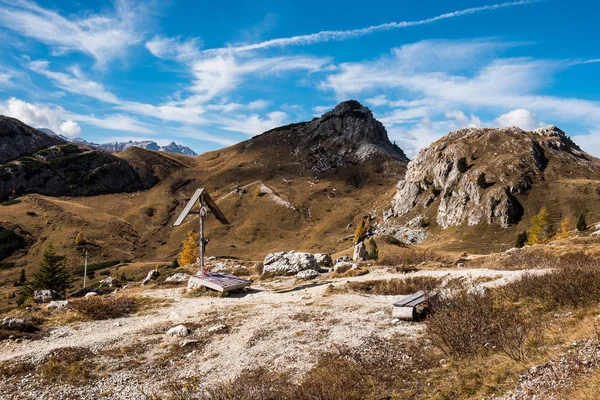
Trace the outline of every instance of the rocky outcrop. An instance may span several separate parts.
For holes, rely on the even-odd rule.
[[[14,194],[19,195],[29,193],[36,193],[54,196],[86,196],[112,193],[137,191],[149,188],[156,183],[156,178],[149,174],[141,175],[126,161],[107,152],[84,147],[79,147],[73,144],[67,144],[45,148],[26,156],[20,157],[0,166],[0,199],[5,199]]]
[[[66,142],[58,137],[54,136],[50,136],[25,124],[18,120],[7,116],[0,115],[0,165],[9,161],[17,159],[23,156],[32,154],[44,148],[56,145],[65,144]]]
[[[309,253],[305,253],[290,251],[292,252],[281,252],[268,254],[264,261],[263,274],[282,275],[295,275],[302,271],[309,270],[319,271],[319,266],[314,255]]]
[[[197,153],[188,147],[172,142],[168,145],[164,146],[159,146],[155,141],[130,141],[126,142],[115,142],[100,144],[88,143],[90,145],[111,151],[120,152],[132,147],[137,147],[149,150],[166,152],[186,155],[191,156],[197,156]]]
[[[600,167],[596,160],[582,151],[558,128],[552,126],[532,131],[526,131],[513,127],[499,129],[483,128],[468,128],[453,132],[421,151],[416,158],[409,163],[405,179],[399,182],[392,209],[384,216],[389,222],[395,218],[406,220],[421,217],[433,207],[435,211],[435,220],[426,223],[435,223],[442,228],[464,224],[471,226],[484,223],[507,227],[520,221],[524,211],[517,197],[527,194],[536,183],[543,182],[550,178],[546,169],[551,159],[554,164],[552,174],[564,170],[570,173],[576,168],[596,174],[600,172]]]
[[[355,246],[354,250],[353,261],[357,262],[361,262],[368,261],[369,258],[368,255],[365,243],[364,242],[360,242]]]

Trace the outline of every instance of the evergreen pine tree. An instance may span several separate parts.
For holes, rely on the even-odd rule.
[[[379,259],[379,252],[378,247],[374,239],[372,238],[371,238],[368,243],[369,244],[368,251],[368,256],[370,260],[375,260],[375,261]]]
[[[51,290],[61,297],[65,297],[67,290],[72,287],[72,277],[70,272],[67,268],[67,261],[65,256],[57,255],[51,243],[44,252],[40,266],[40,271],[34,275],[32,281],[24,284],[24,288],[19,299],[18,304],[23,304],[26,299],[32,296],[34,291],[39,290]]]
[[[587,228],[587,223],[586,218],[584,214],[581,214],[578,219],[577,226],[577,230],[582,232],[586,230]]]
[[[521,232],[517,237],[515,242],[514,247],[519,248],[523,248],[528,241],[528,233],[526,232]]]
[[[20,273],[19,282],[21,285],[25,284],[26,280],[26,273],[24,269],[21,269]]]
[[[178,261],[179,265],[183,266],[195,263],[199,257],[199,234],[189,230],[187,238],[183,242],[183,247],[178,257]]]

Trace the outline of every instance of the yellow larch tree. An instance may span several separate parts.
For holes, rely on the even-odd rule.
[[[183,266],[195,263],[199,257],[199,234],[189,230],[187,237],[183,242],[181,252],[179,253],[178,260],[180,266]]]

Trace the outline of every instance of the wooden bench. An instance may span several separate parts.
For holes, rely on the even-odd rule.
[[[426,293],[422,291],[420,291],[414,294],[410,295],[403,298],[394,304],[394,308],[392,314],[392,318],[403,319],[401,320],[417,321],[421,320],[422,316],[417,307],[425,303],[428,297]]]

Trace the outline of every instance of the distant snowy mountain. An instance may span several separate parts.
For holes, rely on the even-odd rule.
[[[149,150],[160,151],[191,156],[197,156],[198,154],[188,147],[172,142],[165,146],[159,146],[155,141],[141,141],[115,142],[100,144],[87,141],[81,138],[69,138],[56,133],[50,129],[46,128],[38,128],[38,130],[48,135],[57,137],[64,140],[79,144],[92,146],[111,151],[118,152],[123,151],[132,146],[143,148]]]

